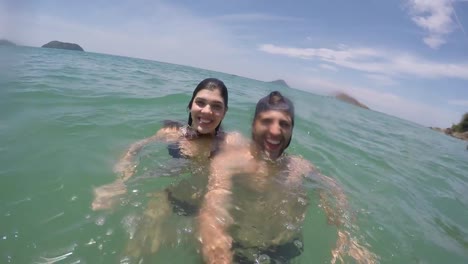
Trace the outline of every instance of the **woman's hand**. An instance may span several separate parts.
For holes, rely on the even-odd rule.
[[[92,210],[102,210],[111,208],[116,202],[116,197],[126,193],[126,186],[122,180],[117,180],[115,182],[95,188],[94,191],[94,199],[92,203]]]

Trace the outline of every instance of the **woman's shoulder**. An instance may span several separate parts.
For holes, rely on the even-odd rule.
[[[181,132],[185,126],[183,123],[176,121],[168,120],[164,120],[163,123],[163,127],[156,132],[156,137],[166,141],[175,141],[179,140],[181,136]]]
[[[182,122],[178,121],[170,120],[164,120],[163,123],[163,128],[180,128],[184,126],[185,126]]]

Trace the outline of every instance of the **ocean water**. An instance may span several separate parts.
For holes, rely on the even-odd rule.
[[[162,177],[160,171],[178,167],[168,156],[164,147],[156,144],[144,149],[141,155],[140,173],[129,182],[128,192],[114,210],[92,212],[93,188],[113,181],[116,177],[112,167],[132,142],[155,134],[164,119],[187,120],[186,107],[195,86],[204,78],[215,77],[224,81],[229,89],[229,111],[223,123],[227,131],[238,130],[248,137],[254,107],[257,100],[273,90],[279,90],[295,102],[297,115],[293,139],[288,153],[301,155],[317,166],[322,173],[336,179],[344,189],[353,212],[354,226],[352,236],[378,256],[380,263],[468,263],[468,153],[465,142],[441,134],[419,125],[374,111],[365,110],[330,98],[224,73],[152,61],[100,54],[24,47],[0,48],[0,263],[119,263],[127,240],[134,234],[138,218],[146,204],[150,192],[163,188],[174,181],[174,177]],[[312,200],[304,225],[304,252],[297,261],[301,263],[330,263],[331,251],[336,241],[336,228],[327,224],[326,217],[311,194]],[[162,245],[153,263],[200,263],[196,243]],[[184,229],[189,234],[195,231]]]

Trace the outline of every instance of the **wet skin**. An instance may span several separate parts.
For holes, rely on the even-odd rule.
[[[287,147],[292,135],[292,120],[289,114],[283,111],[269,110],[258,114],[254,122],[252,129],[253,139],[260,151],[262,151],[272,160],[277,159],[281,154],[283,150]]]
[[[218,89],[212,90],[204,89],[199,91],[195,97],[190,111],[192,118],[192,128],[196,130],[199,134],[214,134],[216,128],[224,118],[227,109],[225,108],[223,99]]]

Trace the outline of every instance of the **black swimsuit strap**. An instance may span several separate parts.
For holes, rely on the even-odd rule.
[[[254,256],[245,256],[239,252],[234,249],[252,249],[259,255],[267,255],[270,259],[270,263],[280,264],[288,263],[297,256],[301,255],[304,249],[303,246],[302,238],[297,238],[288,242],[278,245],[269,247],[265,249],[254,247],[245,247],[239,243],[234,241],[232,247],[235,251],[234,258],[234,262],[240,264],[249,264],[258,263],[251,258]]]
[[[175,142],[177,143],[172,143],[168,144],[167,148],[168,150],[169,155],[174,158],[186,158],[182,153],[180,147],[179,142]]]
[[[165,190],[168,200],[169,200],[173,207],[173,212],[179,215],[188,216],[195,216],[198,214],[199,208],[197,205],[194,205],[190,203],[179,199],[173,196],[172,191],[167,188]]]

